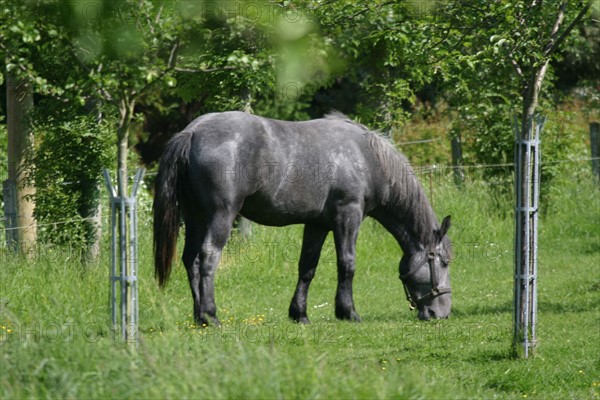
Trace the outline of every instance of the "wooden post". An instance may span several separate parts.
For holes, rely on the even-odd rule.
[[[102,232],[102,208],[100,202],[92,212],[92,214],[86,217],[89,218],[86,223],[88,227],[91,231],[89,234],[87,247],[85,257],[85,262],[97,262],[100,256],[100,251]]]
[[[5,226],[5,230],[6,246],[14,252],[17,248],[18,240],[17,223],[16,218],[17,214],[16,193],[16,184],[14,180],[8,179],[3,182],[3,198],[4,204]]]
[[[452,162],[454,173],[454,178],[456,186],[461,188],[464,181],[464,172],[462,168],[462,144],[460,136],[454,136],[451,141],[452,157]]]
[[[35,187],[27,185],[27,176],[29,172],[26,168],[25,161],[27,153],[33,149],[33,136],[26,121],[27,113],[33,108],[33,94],[31,86],[24,82],[19,82],[10,72],[6,76],[8,148],[8,180],[14,182],[15,220],[15,227],[18,247],[22,253],[27,254],[34,248],[37,236],[36,224],[33,213],[34,209],[34,203],[32,197],[35,193]]]
[[[594,122],[590,124],[590,141],[591,149],[592,167],[592,171],[600,183],[600,180],[600,127],[600,123]]]

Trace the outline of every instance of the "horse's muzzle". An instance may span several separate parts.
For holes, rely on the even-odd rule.
[[[446,319],[449,317],[450,313],[443,315],[437,315],[435,311],[431,308],[427,306],[423,306],[425,307],[419,309],[418,312],[418,317],[419,319],[424,321],[428,321],[431,319]]]

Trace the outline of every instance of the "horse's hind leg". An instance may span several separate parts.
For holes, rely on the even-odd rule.
[[[230,233],[234,214],[223,212],[214,214],[208,223],[186,221],[186,237],[185,246],[182,258],[187,271],[194,302],[194,318],[197,324],[204,325],[213,324],[219,327],[220,323],[216,315],[216,306],[214,296],[214,276],[221,257],[222,252]]]
[[[302,247],[298,270],[299,274],[298,280],[294,296],[293,296],[289,310],[289,315],[294,321],[302,323],[310,323],[307,314],[307,295],[310,284],[315,274],[323,244],[329,231],[316,227],[305,224]]]
[[[337,256],[338,281],[335,304],[335,314],[338,319],[342,319],[354,321],[360,321],[360,318],[355,309],[353,298],[353,291],[352,286],[355,269],[355,261],[356,243],[359,229],[362,218],[362,214],[359,209],[352,207],[348,207],[338,212],[334,229],[334,238]]]

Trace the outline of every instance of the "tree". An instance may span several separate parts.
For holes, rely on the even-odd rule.
[[[33,213],[38,222],[46,227],[37,230],[39,239],[57,244],[64,244],[66,240],[72,245],[85,243],[89,249],[97,248],[99,237],[98,226],[91,217],[97,213],[99,171],[89,172],[106,153],[106,149],[98,149],[98,142],[89,133],[99,126],[97,119],[88,117],[85,124],[77,123],[78,134],[87,142],[76,151],[68,141],[65,128],[74,121],[77,115],[97,115],[99,111],[93,101],[86,104],[90,96],[85,95],[85,72],[80,68],[71,52],[67,32],[63,29],[62,16],[57,10],[57,4],[45,3],[2,1],[2,12],[0,16],[0,56],[6,63],[6,70],[0,71],[0,82],[5,74],[23,83],[31,91],[29,108],[26,114],[7,109],[9,119],[18,119],[31,135],[36,137],[36,147],[30,146],[21,163],[28,172],[25,181],[30,187],[36,182],[39,188],[26,197],[30,204],[36,203]],[[71,154],[59,157],[58,152],[73,149]],[[61,169],[69,174],[56,174]],[[60,220],[62,225],[50,225]],[[33,107],[33,93],[37,107]],[[45,140],[54,136],[55,140]]]
[[[507,99],[516,91],[520,106],[520,124],[516,147],[529,154],[529,146],[522,141],[532,141],[535,127],[535,116],[538,108],[544,80],[548,73],[550,62],[561,45],[591,9],[592,2],[572,4],[568,1],[548,2],[533,0],[534,1],[449,2],[443,10],[447,24],[443,28],[448,32],[454,30],[462,33],[450,48],[454,50],[458,47],[473,47],[473,52],[462,57],[468,66],[481,67],[488,75],[487,84],[499,78],[504,81],[504,87],[498,86],[497,93]],[[530,189],[532,181],[528,156],[517,160],[521,164],[517,166],[516,203],[515,293],[519,306],[515,311],[515,332],[513,346],[515,354],[521,354],[521,350],[517,344],[534,333],[527,320],[533,318],[534,306],[526,307],[527,290],[518,290],[522,287],[534,287],[536,277],[531,275],[537,268],[532,248],[537,246],[536,210],[531,209],[538,203]],[[535,297],[530,301],[535,304]]]
[[[90,84],[91,93],[100,101],[114,107],[118,113],[116,134],[118,168],[123,179],[119,186],[120,196],[126,196],[127,161],[129,152],[130,129],[134,119],[136,102],[150,87],[163,80],[172,85],[173,79],[169,74],[173,69],[179,45],[178,34],[179,29],[174,18],[173,11],[159,3],[144,0],[118,2],[106,1],[102,2],[101,14],[92,19],[77,11],[78,3],[64,3],[62,11],[76,17],[68,21],[66,28],[70,31],[72,50],[82,69],[88,71],[87,79]]]
[[[549,66],[552,55],[592,6],[591,0],[584,4],[580,3],[575,15],[569,22],[564,21],[569,1],[562,1],[556,9],[545,4],[540,0],[534,1],[527,7],[525,6],[515,14],[517,24],[515,27],[517,32],[522,31],[524,41],[514,40],[508,43],[505,53],[519,79],[522,99],[521,130],[520,134],[522,139],[529,140],[533,139],[533,132],[535,128],[535,115],[538,105],[541,88]],[[537,246],[537,224],[530,228],[528,222],[531,213],[517,211],[516,236],[523,238],[521,242],[515,242],[522,247],[515,249],[516,274],[523,276],[530,276],[524,271],[530,271],[530,264],[537,262],[531,253],[531,241],[535,241],[532,246]],[[523,298],[519,301],[520,307],[514,314],[518,316],[513,345],[514,351],[519,355],[521,351],[517,345],[523,336],[529,336],[528,327],[525,322],[529,316],[523,315],[530,312],[525,306],[525,302]],[[531,177],[529,173],[529,164],[519,166],[520,175],[517,185],[522,185],[516,190],[517,204],[526,205],[531,204],[529,188]],[[534,16],[543,18],[535,22],[539,22],[528,29],[523,27],[528,25],[528,18]],[[515,285],[529,285],[531,284],[515,277]],[[524,158],[517,162],[528,163],[528,159]],[[524,289],[521,293],[522,298],[528,294]],[[551,27],[547,24],[553,20]],[[536,198],[533,203],[538,203]],[[534,266],[533,271],[538,267]],[[545,19],[549,16],[554,17]]]
[[[8,221],[7,228],[17,230],[11,235],[7,234],[7,241],[10,236],[23,253],[27,254],[35,245],[37,234],[34,215],[34,204],[32,198],[36,192],[31,176],[31,170],[26,163],[27,155],[33,150],[33,135],[28,122],[28,114],[33,106],[33,89],[32,82],[28,79],[26,66],[19,67],[19,60],[23,60],[29,53],[19,48],[18,43],[32,43],[37,39],[38,33],[32,25],[20,21],[20,17],[26,12],[27,8],[22,5],[7,10],[3,9],[0,18],[0,56],[6,63],[6,68],[0,72],[0,84],[6,79],[6,100],[8,143],[7,159],[8,167],[8,180],[3,183],[5,207],[13,209],[5,209]]]
[[[0,49],[8,69],[30,84],[36,96],[36,103],[43,104],[34,114],[33,122],[40,138],[47,141],[38,147],[32,160],[45,167],[38,170],[39,179],[51,179],[78,169],[88,172],[97,163],[86,159],[86,165],[76,164],[85,157],[65,157],[55,138],[61,135],[73,141],[62,147],[69,148],[76,144],[81,145],[95,138],[94,146],[87,146],[91,154],[103,140],[100,136],[88,135],[85,140],[76,136],[75,128],[91,134],[100,125],[104,133],[115,122],[118,166],[124,177],[133,129],[141,136],[140,112],[154,106],[163,113],[169,110],[178,110],[178,103],[196,101],[202,104],[201,112],[256,108],[262,113],[280,117],[285,108],[290,117],[298,108],[292,100],[281,106],[274,95],[279,70],[290,64],[276,55],[276,51],[294,45],[296,54],[307,47],[318,51],[318,35],[308,22],[299,33],[289,34],[298,24],[285,22],[286,9],[273,4],[253,14],[254,9],[223,7],[218,1],[208,7],[204,2],[132,0],[87,3],[62,1],[40,2],[20,2],[1,0],[3,6]],[[85,199],[95,195],[95,190],[81,197],[59,185],[48,184],[37,196],[41,199],[38,214],[50,219],[68,207],[55,207],[40,198],[52,193],[52,198],[81,198],[83,204],[93,204]],[[53,157],[61,157],[62,167],[52,166],[53,174],[45,163]],[[318,67],[301,70],[307,80],[324,69]],[[68,235],[51,235],[52,241]],[[69,201],[78,212],[82,208]],[[125,193],[126,182],[122,182],[121,189]],[[90,214],[85,212],[80,216],[87,218]],[[89,115],[98,116],[95,122]],[[284,38],[274,42],[273,37]]]

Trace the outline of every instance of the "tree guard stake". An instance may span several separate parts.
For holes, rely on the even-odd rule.
[[[144,174],[145,169],[139,168],[135,174],[131,196],[120,197],[116,194],[124,192],[119,188],[118,192],[112,185],[109,170],[104,170],[105,183],[109,193],[111,209],[111,258],[110,295],[109,299],[111,311],[111,319],[113,334],[116,339],[116,331],[121,331],[121,339],[125,342],[136,346],[139,339],[138,330],[138,281],[137,277],[138,265],[137,207],[137,193]],[[120,300],[120,322],[117,321],[117,296]],[[122,170],[118,170],[118,185],[123,184]],[[121,270],[117,274],[117,258]],[[117,293],[117,281],[121,285]]]
[[[515,262],[514,285],[514,318],[513,351],[516,356],[527,358],[533,353],[536,343],[537,301],[538,228],[540,173],[541,154],[540,149],[540,134],[546,120],[544,117],[536,116],[535,120],[528,124],[527,131],[520,132],[517,118],[514,125],[515,137],[515,195],[516,199],[515,216]]]

